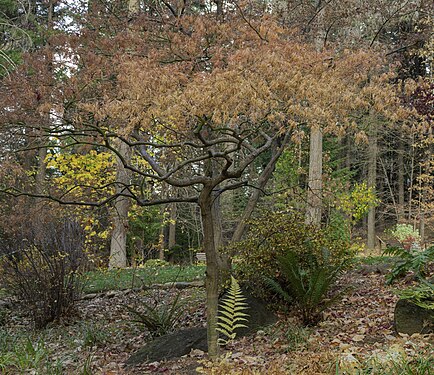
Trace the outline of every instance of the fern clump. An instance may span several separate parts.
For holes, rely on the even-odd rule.
[[[248,308],[248,304],[245,302],[246,298],[243,295],[239,284],[235,278],[231,275],[231,284],[226,297],[222,299],[219,306],[220,306],[216,330],[225,336],[227,338],[219,338],[219,345],[226,345],[236,337],[236,328],[248,328],[245,324],[248,320],[247,318],[249,315],[244,312]]]
[[[162,304],[155,300],[153,305],[143,302],[142,306],[144,309],[139,310],[127,305],[123,305],[130,313],[133,317],[132,322],[138,323],[144,325],[148,330],[152,337],[157,337],[162,336],[173,331],[175,324],[178,322],[185,310],[183,305],[180,301],[180,295],[179,293],[171,304]]]
[[[301,261],[299,256],[295,253],[290,251],[284,256],[277,257],[280,268],[280,272],[284,282],[267,277],[265,278],[268,286],[284,299],[287,302],[296,304],[300,310],[302,319],[305,325],[313,325],[320,321],[322,313],[325,309],[334,303],[342,293],[329,294],[338,276],[345,267],[345,261],[338,265],[330,264],[328,251],[324,248],[321,259],[313,257],[310,264],[306,265]]]

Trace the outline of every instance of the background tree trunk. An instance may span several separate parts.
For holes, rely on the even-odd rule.
[[[368,172],[367,181],[368,187],[373,189],[374,193],[376,192],[377,164],[377,155],[378,151],[377,142],[377,135],[378,133],[377,128],[377,124],[374,118],[370,116],[369,121],[370,130],[368,140]],[[368,213],[367,226],[367,247],[370,249],[374,249],[376,240],[376,230],[375,225],[376,211],[375,207],[371,207]]]
[[[308,188],[307,197],[306,222],[307,224],[320,225],[321,220],[322,202],[322,131],[319,125],[311,128],[310,141],[309,166]]]
[[[168,231],[168,249],[172,249],[176,244],[176,229],[177,211],[177,207],[176,203],[171,203],[170,206],[169,226]]]
[[[128,215],[131,203],[130,202],[130,198],[121,195],[116,198],[114,205],[115,215],[114,213],[113,230],[111,240],[110,251],[109,268],[125,268],[127,265],[127,249]],[[116,167],[117,165],[116,178],[117,183],[116,192],[118,194],[126,193],[130,182],[130,174],[119,157],[116,157]],[[120,155],[127,163],[131,163],[131,148],[123,142],[119,141],[118,144],[118,151]]]

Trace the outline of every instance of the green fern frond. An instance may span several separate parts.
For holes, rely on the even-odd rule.
[[[242,311],[248,309],[248,305],[245,301],[246,299],[243,295],[240,287],[236,279],[231,275],[231,284],[226,296],[219,304],[220,308],[216,330],[225,336],[225,339],[221,338],[219,340],[219,345],[225,345],[236,337],[236,333],[235,330],[239,328],[246,328],[247,326],[243,323],[248,321],[246,317],[250,316]]]

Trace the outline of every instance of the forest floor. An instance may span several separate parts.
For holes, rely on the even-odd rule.
[[[218,363],[210,363],[203,352],[194,349],[189,355],[179,359],[145,364],[132,368],[125,368],[124,363],[130,355],[151,339],[142,326],[133,321],[125,305],[138,307],[145,301],[149,304],[172,302],[179,290],[166,289],[124,293],[111,293],[79,302],[76,315],[67,320],[52,325],[42,331],[29,334],[30,321],[16,307],[11,310],[0,325],[0,373],[11,374],[21,373],[36,374],[122,374],[194,374],[198,371],[213,374],[398,374],[434,374],[434,335],[397,335],[393,328],[393,312],[397,298],[392,288],[385,284],[384,276],[375,272],[350,271],[339,280],[341,286],[350,287],[344,297],[335,305],[325,312],[323,321],[315,327],[306,328],[301,326],[293,311],[281,315],[279,322],[251,336],[236,340],[224,351]],[[205,325],[204,304],[204,289],[199,287],[180,290],[186,309],[176,328]],[[12,355],[18,358],[15,367],[8,366],[5,360],[7,346],[16,350]],[[413,372],[403,372],[406,367],[411,368]],[[3,367],[2,362],[2,349],[3,344]],[[23,343],[23,336],[27,341]]]

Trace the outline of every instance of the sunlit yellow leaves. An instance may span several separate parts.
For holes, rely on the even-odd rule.
[[[373,188],[368,188],[365,182],[359,184],[355,184],[354,188],[350,192],[341,194],[338,199],[337,208],[343,211],[347,215],[352,218],[353,221],[356,222],[362,219],[364,215],[366,215],[370,208],[376,206],[380,201],[377,199]]]
[[[47,167],[52,173],[54,177],[53,179],[58,188],[66,191],[73,188],[82,189],[94,189],[103,188],[114,181],[115,177],[114,162],[112,154],[104,152],[98,153],[94,149],[85,154],[73,153],[55,153],[47,157]],[[112,187],[107,187],[108,193]]]

